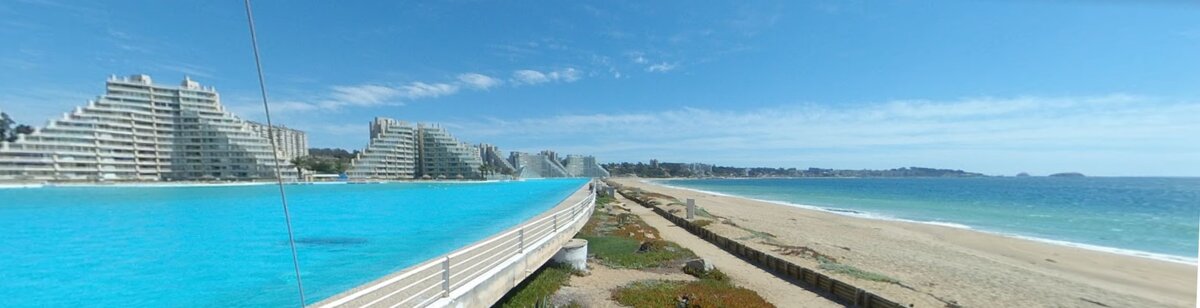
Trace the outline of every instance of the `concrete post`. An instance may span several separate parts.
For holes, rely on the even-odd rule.
[[[695,211],[695,200],[690,198],[686,200],[686,217],[689,221],[690,220],[694,219]]]
[[[448,297],[450,289],[450,258],[446,257],[442,265],[443,270],[442,275],[442,288],[443,292],[442,293],[442,297]]]

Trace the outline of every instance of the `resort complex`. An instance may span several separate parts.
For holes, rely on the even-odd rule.
[[[560,160],[555,152],[547,150],[536,154],[512,152],[507,159],[503,158],[499,147],[485,143],[474,146],[460,141],[440,126],[419,124],[415,125],[385,117],[377,117],[370,124],[370,143],[352,160],[346,176],[353,179],[394,180],[421,179],[476,179],[499,175],[506,175],[523,178],[600,177],[606,177],[610,174],[591,156],[569,155],[566,160]],[[572,166],[570,171],[564,164]]]
[[[148,75],[134,75],[126,78],[111,77],[107,81],[105,94],[47,123],[45,127],[38,129],[11,142],[0,141],[0,180],[73,180],[92,181],[115,180],[138,181],[190,180],[247,180],[273,178],[276,153],[272,153],[268,126],[243,120],[225,110],[215,89],[185,78],[179,86],[155,85]],[[307,142],[304,132],[276,127],[275,132],[280,142],[279,162],[282,166],[293,157],[307,155]],[[285,174],[293,169],[283,168]]]
[[[226,110],[215,88],[203,86],[187,77],[179,86],[158,85],[148,75],[134,75],[124,78],[112,77],[107,80],[105,94],[27,134],[19,134],[14,140],[0,140],[0,181],[196,181],[261,180],[274,178],[276,165],[281,167],[280,173],[290,180],[298,175],[292,160],[310,155],[307,135],[303,131],[244,120]],[[506,160],[497,147],[489,144],[472,145],[460,141],[439,125],[415,124],[378,116],[369,125],[370,143],[349,162],[345,175],[352,179],[399,180],[424,179],[478,179],[503,175],[526,178],[563,177],[605,177],[609,174],[590,156],[571,155],[561,161],[553,151],[530,154],[513,152]]]

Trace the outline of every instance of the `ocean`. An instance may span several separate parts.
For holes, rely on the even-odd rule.
[[[858,217],[916,222],[963,228],[1052,243],[1179,262],[1195,263],[1200,222],[1200,178],[1080,177],[981,177],[977,178],[803,178],[781,179],[683,179],[657,180],[653,182],[670,186],[762,200]]]
[[[57,187],[0,189],[0,307],[274,307],[299,305],[293,268],[277,187],[273,185],[150,187]],[[304,285],[309,304],[495,234],[553,207],[586,182],[584,178],[480,183],[406,183],[351,185],[286,185]]]

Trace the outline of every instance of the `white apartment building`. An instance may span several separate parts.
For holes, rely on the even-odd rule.
[[[273,131],[276,139],[278,149],[284,159],[289,160],[292,158],[305,156],[309,155],[309,148],[306,133],[302,131],[281,126],[275,126]],[[263,138],[271,138],[271,127],[263,123],[248,121],[251,130],[259,136]]]
[[[371,137],[368,147],[352,160],[347,176],[357,179],[384,179],[389,180],[421,178],[426,179],[474,179],[483,178],[480,169],[482,162],[478,148],[458,141],[443,128],[435,126],[414,125],[388,118],[378,117],[371,123]]]
[[[508,160],[502,155],[500,150],[497,146],[485,143],[482,143],[478,145],[480,152],[481,159],[485,165],[489,165],[493,167],[495,172],[506,174],[513,174],[516,170]]]
[[[403,179],[413,179],[416,173],[417,146],[416,137],[417,131],[415,127],[405,122],[383,117],[376,117],[370,124],[370,140],[368,146],[351,161],[351,166],[347,171],[347,175],[352,178],[363,179],[384,179],[388,180]]]
[[[14,142],[0,142],[0,180],[120,180],[143,181],[176,180],[246,180],[274,178],[274,157],[269,140],[255,130],[254,125],[233,115],[224,109],[214,88],[205,87],[187,78],[178,86],[155,85],[147,75],[134,75],[126,78],[111,77],[106,83],[106,93],[36,130],[31,134],[21,136]],[[294,171],[287,163],[289,156],[281,150],[280,163],[285,173]],[[302,131],[291,134],[304,140]]]
[[[480,169],[483,163],[478,148],[459,141],[447,132],[444,128],[437,126],[420,126],[418,130],[420,168],[418,172],[419,177],[429,179],[468,179],[483,178]]]
[[[536,154],[532,154],[520,152],[512,152],[509,159],[511,164],[517,170],[517,174],[522,178],[546,178],[569,177],[571,176],[561,165],[552,158],[551,152],[543,151],[543,153]]]
[[[578,177],[589,177],[602,178],[610,176],[609,172],[599,165],[596,161],[595,157],[591,156],[575,155],[567,155],[565,162],[565,169],[571,176]]]

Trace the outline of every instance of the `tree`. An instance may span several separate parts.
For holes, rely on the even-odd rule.
[[[12,125],[15,123],[10,117],[7,113],[0,112],[0,140],[8,140],[8,135],[12,129]]]
[[[14,130],[8,137],[7,141],[12,142],[16,141],[19,135],[23,134],[28,135],[33,133],[34,129],[30,126],[22,124],[17,126]]]
[[[292,158],[289,162],[296,168],[297,172],[298,179],[302,179],[303,170],[307,168],[308,164],[308,156],[301,156]]]

